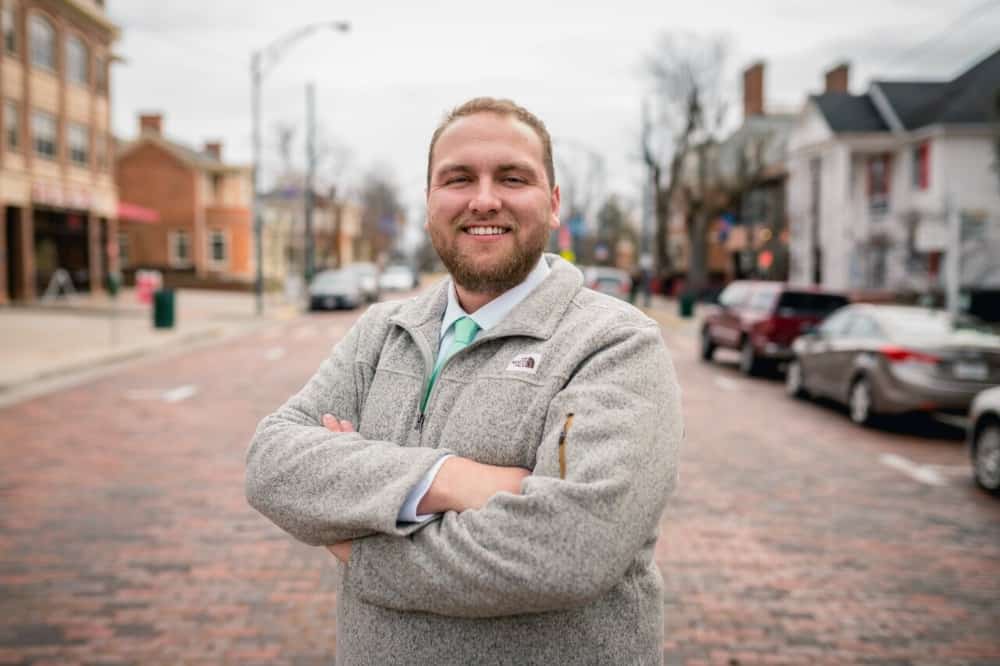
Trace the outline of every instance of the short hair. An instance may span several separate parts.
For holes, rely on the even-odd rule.
[[[492,113],[505,117],[512,117],[530,127],[541,141],[543,165],[551,188],[555,187],[555,173],[553,159],[551,138],[543,122],[531,112],[508,99],[500,99],[489,97],[476,97],[448,112],[433,133],[428,151],[427,172],[427,187],[430,188],[433,150],[442,133],[454,122],[460,118],[480,113]]]

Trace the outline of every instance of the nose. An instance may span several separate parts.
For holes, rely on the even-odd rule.
[[[469,202],[469,208],[472,213],[478,216],[484,216],[498,213],[501,207],[501,202],[494,189],[491,179],[482,179],[479,183],[473,196]]]

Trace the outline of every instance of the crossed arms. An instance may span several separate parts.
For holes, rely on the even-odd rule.
[[[274,523],[305,543],[324,546],[352,542],[335,548],[350,564],[344,579],[345,591],[368,603],[403,611],[420,611],[460,617],[490,617],[575,607],[597,598],[619,583],[639,552],[651,545],[662,509],[675,480],[677,452],[682,432],[678,394],[673,368],[656,327],[627,325],[608,331],[598,350],[579,366],[550,403],[533,471],[494,467],[457,457],[446,460],[419,510],[444,513],[440,519],[424,524],[400,524],[395,520],[406,495],[448,449],[398,446],[395,442],[367,440],[338,420],[336,431],[321,422],[326,413],[354,422],[374,366],[357,353],[365,323],[362,319],[301,392],[260,423],[247,457],[247,500]],[[557,443],[565,413],[574,412],[572,451],[565,478],[560,478]]]

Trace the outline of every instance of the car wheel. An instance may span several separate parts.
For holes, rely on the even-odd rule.
[[[805,388],[801,364],[798,359],[794,359],[789,362],[786,371],[786,391],[789,396],[796,398],[804,398],[808,396],[808,392]]]
[[[856,424],[865,426],[872,425],[875,415],[873,408],[873,396],[870,383],[866,378],[862,377],[856,380],[852,385],[850,390],[848,403],[850,419]]]
[[[759,374],[761,370],[761,362],[757,355],[749,338],[745,338],[741,347],[739,367],[742,373],[748,376],[753,376]]]
[[[1000,423],[993,423],[988,424],[980,429],[975,438],[973,462],[974,475],[976,483],[983,489],[995,495],[1000,495]]]
[[[716,347],[715,343],[712,340],[708,328],[702,329],[700,352],[701,359],[705,361],[712,361]]]

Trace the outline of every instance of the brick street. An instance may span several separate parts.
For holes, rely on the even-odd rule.
[[[106,377],[0,409],[0,664],[331,664],[335,631],[335,568],[328,552],[293,542],[245,505],[243,491],[243,455],[257,421],[300,387],[358,314],[306,315],[216,346],[134,364]],[[681,376],[687,427],[680,487],[664,514],[657,558],[665,579],[666,664],[1000,664],[1000,503],[974,488],[960,430],[923,421],[880,431],[860,430],[833,406],[788,399],[778,379],[744,379],[731,362],[708,365],[696,360],[694,327],[665,317],[663,330]],[[887,460],[933,470],[938,485],[923,483]]]

